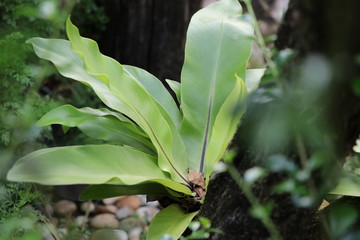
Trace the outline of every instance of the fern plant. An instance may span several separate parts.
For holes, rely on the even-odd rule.
[[[65,105],[52,110],[39,120],[38,125],[62,124],[65,130],[71,127],[77,127],[90,137],[107,141],[102,145],[88,145],[50,148],[36,151],[18,160],[6,177],[12,181],[24,181],[50,185],[67,184],[92,184],[81,194],[80,199],[96,199],[122,195],[143,194],[170,199],[171,204],[159,213],[151,222],[147,239],[159,239],[164,233],[178,238],[196,214],[206,194],[206,189],[214,164],[221,158],[234,134],[245,109],[247,92],[255,87],[264,70],[245,70],[250,53],[253,36],[253,28],[242,19],[242,10],[238,0],[222,0],[199,11],[193,16],[188,29],[184,64],[181,76],[181,84],[172,80],[167,81],[178,97],[180,104],[180,109],[170,94],[158,79],[144,70],[133,66],[122,65],[113,59],[101,54],[95,41],[81,37],[77,28],[68,19],[66,25],[68,40],[35,38],[28,40],[39,57],[53,62],[59,72],[64,76],[79,81],[92,88],[99,98],[107,105],[109,109],[76,108],[69,105]]]

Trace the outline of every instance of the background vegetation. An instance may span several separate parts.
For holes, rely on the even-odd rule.
[[[5,0],[0,2],[0,47],[2,52],[0,59],[0,172],[0,239],[41,239],[41,233],[47,218],[44,206],[52,201],[44,193],[51,193],[50,189],[38,190],[38,187],[30,184],[24,184],[6,183],[4,179],[8,169],[18,157],[35,150],[46,146],[63,145],[69,145],[87,140],[80,132],[70,131],[68,137],[65,137],[60,128],[40,128],[35,126],[36,121],[47,112],[55,107],[69,102],[79,106],[86,104],[95,107],[101,105],[89,90],[82,86],[61,77],[50,64],[39,60],[33,52],[32,48],[24,43],[27,39],[38,36],[43,37],[64,37],[64,22],[71,12],[79,24],[88,32],[94,31],[100,34],[107,19],[103,9],[97,6],[93,0],[73,1],[39,0]],[[91,29],[86,24],[97,27]]]

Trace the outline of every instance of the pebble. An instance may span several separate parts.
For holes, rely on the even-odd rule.
[[[141,205],[145,205],[147,202],[147,196],[145,195],[137,195],[138,197],[141,201]]]
[[[95,209],[95,204],[93,202],[89,201],[85,202],[83,202],[80,207],[81,210],[86,213],[87,212],[93,212]]]
[[[128,240],[128,236],[126,232],[122,230],[98,230],[94,232],[93,232],[90,237],[90,240]]]
[[[96,230],[90,235],[90,240],[104,240],[108,239],[115,240],[141,240],[142,232],[146,232],[149,223],[159,211],[157,201],[153,202],[146,202],[146,196],[140,195],[135,195],[133,196],[123,196],[104,199],[100,202],[86,201],[79,204],[79,208],[83,212],[82,215],[74,216],[73,221],[78,227],[88,226]],[[58,216],[69,217],[73,215],[77,210],[77,206],[74,201],[62,200],[53,205],[53,207],[49,206],[48,212],[52,212],[52,209]],[[61,229],[60,234],[63,236],[67,235],[66,229]],[[87,213],[91,213],[90,216],[86,217]]]
[[[76,226],[80,227],[85,226],[85,223],[86,225],[88,219],[84,216],[82,215],[80,215],[75,218],[75,222]]]
[[[133,229],[129,232],[129,239],[132,240],[140,240],[140,237],[142,232],[142,228],[141,227],[137,227]]]
[[[94,228],[117,228],[119,223],[115,216],[115,215],[108,213],[101,213],[103,214],[99,214],[93,217],[90,222],[90,226]]]
[[[75,203],[71,201],[66,200],[62,200],[58,202],[54,205],[54,210],[58,215],[65,216],[69,216],[77,210],[77,207]]]
[[[115,203],[123,198],[125,198],[125,196],[120,196],[118,197],[106,198],[101,201],[106,205],[110,205],[115,204]]]
[[[157,201],[150,201],[152,202],[147,202],[145,205],[155,208],[159,207],[159,202]]]
[[[140,199],[142,204],[140,205],[145,205],[153,207],[158,207],[159,204],[158,201],[154,200],[156,201],[148,201],[148,199],[146,195],[138,195],[138,196]]]
[[[119,224],[119,228],[127,232],[129,232],[133,229],[138,228],[136,227],[140,227],[142,228],[144,224],[140,219],[130,218],[126,218],[122,220],[121,220]]]
[[[98,213],[112,213],[114,214],[117,210],[118,208],[114,205],[97,205],[95,208],[95,212]]]
[[[117,207],[121,208],[124,207],[128,207],[130,209],[135,210],[141,206],[141,201],[139,197],[137,196],[127,196],[123,198],[116,202]]]
[[[141,207],[136,210],[137,215],[142,219],[148,222],[150,222],[159,211],[157,208],[152,207],[148,206],[143,206],[145,207]]]
[[[120,219],[125,218],[133,214],[134,212],[133,210],[128,208],[129,207],[123,207],[118,209],[117,208],[116,215],[118,219]]]

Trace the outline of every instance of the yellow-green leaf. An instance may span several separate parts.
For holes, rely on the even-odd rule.
[[[48,185],[87,184],[101,184],[109,182],[111,180],[126,185],[132,185],[153,179],[171,180],[167,173],[160,170],[156,162],[156,158],[137,150],[126,147],[110,145],[86,145],[82,146],[57,147],[39,150],[31,153],[19,159],[9,171],[6,178],[11,181],[24,182],[33,182]]]
[[[154,218],[150,224],[149,231],[146,238],[148,240],[158,240],[164,235],[170,235],[176,239],[178,239],[185,230],[191,221],[197,214],[198,212],[187,213],[177,204],[173,204],[160,211]]]
[[[156,155],[156,151],[153,145],[148,138],[148,136],[136,125],[124,116],[119,113],[113,112],[107,109],[94,109],[87,107],[79,109],[69,105],[64,105],[50,111],[46,114],[38,121],[38,125],[43,126],[53,124],[60,124],[69,127],[78,127],[83,132],[91,138],[103,140],[109,143],[121,144],[134,147],[152,155]]]
[[[244,113],[246,108],[246,102],[247,90],[245,84],[243,80],[236,76],[237,80],[234,88],[221,107],[217,116],[214,124],[212,133],[207,150],[206,155],[206,163],[205,168],[206,178],[208,182],[214,164],[221,159],[229,143],[233,137],[236,131],[237,127],[240,122],[240,119]]]
[[[201,162],[206,161],[205,155],[216,117],[221,107],[235,85],[236,80],[235,75],[243,79],[245,78],[246,63],[250,55],[251,46],[253,35],[253,30],[250,24],[246,23],[242,18],[242,9],[238,0],[223,0],[212,4],[196,13],[192,18],[188,29],[185,53],[185,60],[181,75],[181,105],[184,116],[181,132],[189,154],[189,168],[202,171]]]

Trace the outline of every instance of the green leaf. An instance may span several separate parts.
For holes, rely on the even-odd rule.
[[[120,111],[128,116],[138,124],[149,136],[158,152],[158,164],[162,170],[169,172],[174,180],[185,183],[187,183],[186,177],[187,161],[187,157],[185,147],[180,136],[174,124],[169,124],[169,118],[166,118],[156,102],[146,89],[123,69],[122,65],[113,59],[101,54],[95,41],[81,37],[77,28],[71,22],[69,18],[66,25],[67,34],[70,40],[72,49],[84,60],[86,70],[90,75],[95,76],[108,86],[112,94],[118,97],[122,102],[124,107]]]
[[[181,102],[181,86],[180,82],[168,79],[164,80],[166,81],[172,90],[175,94],[179,103]]]
[[[120,122],[112,117],[96,117],[83,122],[78,126],[79,129],[91,138],[103,140],[109,143],[125,145],[135,148],[151,155],[156,156],[156,149],[148,138],[145,138],[135,133],[125,126]]]
[[[38,125],[43,126],[53,124],[60,124],[69,127],[78,127],[83,132],[90,137],[113,143],[122,144],[134,147],[144,151],[149,154],[156,155],[156,150],[144,132],[132,122],[121,114],[105,109],[94,109],[86,107],[84,108],[78,109],[70,105],[64,105],[50,111],[46,114],[38,121]]]
[[[343,195],[348,196],[360,197],[360,181],[356,181],[355,178],[348,177],[344,177],[340,179],[337,185],[334,189],[329,192],[331,194]]]
[[[200,217],[199,216],[199,220],[203,228],[207,229],[211,227],[211,223],[209,219],[208,218]]]
[[[189,154],[189,168],[202,170],[200,165],[204,160],[205,155],[216,117],[221,107],[234,87],[236,82],[235,74],[245,80],[246,64],[250,54],[253,31],[252,27],[247,23],[241,19],[242,10],[241,6],[237,0],[223,0],[210,5],[196,13],[192,18],[188,29],[186,46],[185,51],[185,60],[181,75],[181,105],[184,116],[181,132]]]
[[[117,178],[113,178],[104,184],[100,185],[105,187],[105,190],[101,192],[105,192],[107,188],[114,188],[115,190],[115,187],[108,187],[115,184],[118,189],[114,191],[116,192],[120,195],[129,195],[133,190],[133,192],[142,191],[152,191],[147,194],[149,194],[152,192],[162,191],[162,189],[166,188],[167,195],[178,196],[179,196],[180,192],[182,197],[184,194],[191,195],[192,195],[190,188],[180,183],[167,179],[151,179],[145,182],[143,182],[137,185],[123,185],[123,183]],[[149,188],[147,189],[145,188],[147,187],[142,185],[147,185],[147,183]],[[155,190],[155,186],[159,186],[159,188]],[[127,190],[124,188],[128,188],[129,192],[124,191]],[[152,186],[154,186],[153,190]],[[120,194],[121,192],[122,190],[122,194]],[[109,193],[107,194],[111,194],[113,193]],[[151,183],[152,185],[149,184]],[[97,185],[92,185],[95,186]]]
[[[156,182],[161,184],[167,187],[176,191],[184,193],[188,195],[192,195],[192,192],[188,186],[178,182],[172,180],[164,179],[151,179],[152,182]]]
[[[350,231],[351,226],[353,226],[357,219],[358,215],[358,209],[353,206],[346,204],[341,204],[341,203],[336,205],[336,204],[328,209],[329,213],[327,217],[330,224],[329,229],[330,229],[332,234],[330,234],[336,238],[333,239],[346,239],[344,238],[338,238],[342,235]]]
[[[56,67],[60,74],[65,77],[70,78],[83,83],[91,87],[99,98],[109,107],[116,110],[120,111],[124,106],[123,102],[117,97],[113,95],[109,89],[109,87],[97,78],[87,73],[84,69],[84,64],[82,60],[78,55],[74,53],[70,46],[70,42],[66,40],[54,39],[32,38],[28,40],[27,39],[27,43],[31,43],[37,56],[44,59],[51,61]]]
[[[165,111],[163,114],[166,112],[170,116],[172,121],[175,125],[177,129],[180,129],[181,124],[182,116],[174,100],[171,95],[164,86],[161,81],[154,76],[148,72],[140,68],[132,66],[127,65],[123,65],[125,72],[129,75],[141,85]]]
[[[189,236],[186,237],[186,240],[190,240],[195,239],[197,240],[202,239],[209,239],[210,233],[208,231],[202,230],[198,230],[200,231],[194,232]]]
[[[113,112],[105,108],[95,109],[88,107],[81,108],[81,109],[73,107],[72,105],[67,104],[56,108],[52,110],[43,116],[37,123],[38,126],[44,126],[54,124],[58,124],[57,121],[60,121],[66,122],[65,126],[73,127],[77,126],[90,118],[97,117],[112,116],[125,123],[132,123],[128,126],[135,130],[143,136],[147,135],[139,128],[131,122],[131,121],[121,114],[116,112]],[[67,118],[63,120],[60,120],[60,118]]]
[[[31,153],[19,159],[7,174],[7,179],[11,181],[24,182],[33,182],[48,185],[87,184],[101,184],[106,183],[111,180],[120,184],[129,185],[138,184],[151,179],[158,179],[171,180],[166,173],[162,172],[157,166],[155,158],[135,149],[118,146],[108,145],[86,145],[82,146],[59,147],[39,150]]]
[[[252,93],[253,92],[257,89],[264,74],[266,69],[264,68],[260,69],[250,69],[246,70],[245,84],[247,89],[248,93]]]
[[[180,125],[181,125],[182,116],[174,100],[170,94],[163,85],[156,77],[144,70],[133,66],[124,65],[123,67],[126,73],[128,74],[142,86],[153,98],[157,104],[161,114],[170,126],[171,131],[171,135],[173,138],[173,146],[176,147],[176,150],[181,152],[186,155],[185,153],[185,146],[179,134]]]
[[[197,214],[198,212],[187,213],[177,204],[173,204],[160,211],[150,223],[149,231],[147,234],[147,240],[156,240],[160,239],[163,235],[167,234],[172,236],[177,240],[185,230],[191,221]]]
[[[133,185],[120,185],[108,184],[92,185],[88,187],[82,192],[80,196],[80,200],[91,200],[100,199],[119,196],[136,195],[141,194],[146,195],[171,196],[176,197],[180,197],[184,195],[174,191],[173,191],[166,187],[158,183],[152,182],[144,182],[139,184]]]
[[[236,85],[227,98],[221,107],[213,125],[213,129],[206,153],[206,159],[205,170],[207,182],[209,181],[209,177],[216,162],[221,159],[229,143],[235,134],[236,130],[241,118],[245,111],[246,105],[246,100],[247,92],[244,81],[238,77],[237,78]]]

